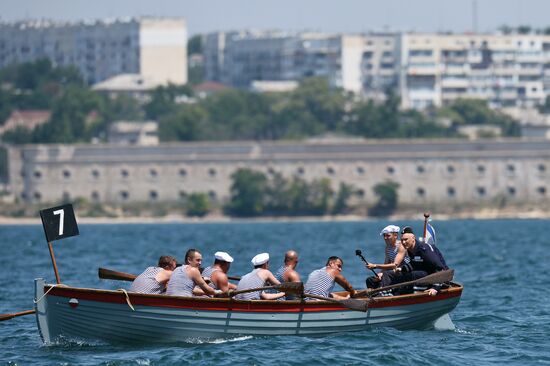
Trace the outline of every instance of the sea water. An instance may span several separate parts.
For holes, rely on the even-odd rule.
[[[454,220],[432,222],[437,232],[437,244],[450,266],[455,269],[455,280],[464,284],[465,288],[460,303],[447,319],[442,319],[434,330],[399,330],[386,328],[313,337],[301,336],[258,337],[250,336],[205,342],[198,339],[171,345],[134,346],[68,340],[52,346],[42,346],[34,316],[30,315],[0,322],[0,364],[13,365],[243,365],[299,364],[332,365],[437,365],[550,364],[550,291],[548,286],[550,241],[546,237],[549,220]],[[213,253],[219,250],[228,251],[235,259],[229,274],[241,275],[251,270],[250,259],[259,252],[270,252],[272,270],[279,268],[286,250],[296,249],[300,257],[298,270],[304,278],[312,270],[322,267],[329,256],[336,255],[344,259],[343,273],[356,288],[362,288],[369,273],[354,253],[359,248],[368,261],[383,262],[384,244],[379,232],[389,221],[367,221],[362,222],[277,222],[269,223],[241,222],[237,223],[80,225],[80,236],[55,242],[54,247],[61,281],[67,285],[111,289],[128,288],[130,283],[100,280],[97,275],[98,266],[138,274],[146,267],[155,264],[161,254],[175,255],[181,262],[187,248],[198,248],[203,253],[204,267],[213,261]],[[0,260],[0,314],[31,309],[33,305],[33,278],[42,277],[53,283],[55,279],[42,227],[37,226],[0,226],[1,253]],[[398,225],[411,225],[417,234],[422,231],[420,220],[391,222]]]

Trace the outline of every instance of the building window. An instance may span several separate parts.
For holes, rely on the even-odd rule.
[[[179,192],[179,196],[180,200],[184,200],[187,199],[187,193],[185,191],[181,190]]]
[[[420,188],[417,188],[416,192],[418,197],[425,197],[426,192],[425,192],[424,188],[418,187]]]
[[[356,193],[358,197],[363,198],[364,198],[365,194],[365,191],[362,189],[358,189]]]
[[[455,173],[455,169],[453,165],[448,165],[447,167],[447,171],[449,174],[453,174]]]
[[[299,175],[303,175],[305,172],[304,168],[303,167],[299,167],[297,168],[297,172]]]
[[[158,174],[156,170],[154,169],[150,169],[150,171],[149,172],[151,177],[156,178]]]
[[[68,170],[63,170],[62,174],[65,179],[67,179],[71,177],[71,172]]]
[[[38,171],[38,170],[34,172],[34,176],[36,179],[40,179],[42,176],[42,175],[41,171]]]
[[[537,192],[542,196],[545,196],[546,194],[546,187],[542,186],[541,186],[537,188]]]
[[[208,171],[209,176],[211,177],[215,177],[217,173],[215,169],[214,168],[210,168]]]
[[[365,171],[363,167],[359,166],[356,169],[357,174],[362,175],[363,175]]]
[[[65,191],[65,192],[62,193],[62,201],[65,202],[69,202],[71,198],[70,193]]]
[[[150,200],[155,201],[158,199],[158,195],[157,191],[153,190],[152,190],[149,192],[149,196]]]
[[[129,175],[129,174],[128,170],[124,169],[121,170],[121,175],[123,178],[127,178]]]
[[[327,169],[327,174],[332,175],[334,175],[335,172],[334,169],[335,168],[329,167]]]
[[[416,169],[419,174],[423,174],[425,171],[425,170],[424,166],[420,165],[416,167]]]
[[[454,187],[448,187],[447,189],[447,193],[448,197],[454,197],[456,196],[456,192]]]
[[[185,177],[187,176],[187,172],[186,169],[180,168],[179,170],[179,174],[181,177]]]
[[[34,198],[36,201],[40,201],[41,199],[41,193],[39,192],[35,192],[34,194]]]
[[[512,164],[508,164],[506,168],[508,173],[513,174],[515,171],[515,166]]]
[[[91,197],[92,201],[97,202],[99,201],[99,193],[96,191],[94,191],[91,193]]]
[[[507,189],[508,195],[513,196],[515,196],[516,192],[516,191],[515,187],[509,186],[511,187],[507,187]]]
[[[537,168],[539,172],[540,173],[544,173],[546,170],[546,165],[544,164],[539,164],[537,167]]]
[[[211,191],[208,192],[208,195],[211,200],[216,200],[217,197],[216,192],[215,192],[211,190]]]
[[[485,172],[486,169],[484,165],[478,165],[477,168],[477,172],[480,174],[486,173]]]
[[[478,187],[477,186],[476,191],[479,197],[482,197],[486,195],[486,189],[483,187]]]
[[[388,174],[394,174],[395,172],[395,170],[393,166],[388,166],[387,169],[386,168]]]
[[[125,201],[128,200],[129,196],[129,193],[126,191],[121,191],[120,194],[120,198]]]
[[[91,175],[92,173],[92,177],[96,179],[99,178],[100,174],[98,170],[94,169],[93,171],[92,169]]]
[[[276,174],[275,170],[271,167],[270,166],[267,170],[267,173],[272,175]]]

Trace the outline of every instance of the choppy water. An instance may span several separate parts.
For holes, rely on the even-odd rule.
[[[456,330],[405,331],[382,329],[317,337],[242,337],[228,341],[183,343],[178,345],[145,347],[69,342],[54,346],[42,346],[33,315],[0,322],[0,363],[11,365],[163,365],[208,364],[225,365],[287,364],[354,365],[364,364],[395,365],[435,365],[550,364],[550,315],[548,278],[550,270],[548,255],[550,240],[546,239],[547,220],[433,221],[438,234],[438,244],[450,266],[456,270],[455,279],[466,286],[461,302],[451,315]],[[250,258],[263,250],[271,253],[273,267],[278,266],[286,249],[296,248],[300,255],[299,271],[304,275],[321,266],[329,255],[340,255],[344,260],[344,274],[355,287],[363,287],[367,272],[355,254],[355,249],[361,249],[368,260],[382,262],[384,245],[377,232],[388,222],[369,221],[346,223],[267,223],[124,225],[80,225],[81,236],[54,243],[54,248],[62,282],[70,285],[116,289],[128,284],[97,279],[98,266],[135,273],[154,263],[161,254],[172,254],[181,260],[186,249],[193,246],[201,249],[206,265],[213,261],[212,254],[218,250],[226,250],[237,259],[229,272],[238,276],[250,270]],[[32,308],[33,279],[40,276],[53,283],[55,279],[41,226],[0,226],[1,253],[0,260],[0,314]],[[401,225],[410,224],[420,233],[422,222],[396,222]]]

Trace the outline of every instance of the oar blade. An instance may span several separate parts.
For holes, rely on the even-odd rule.
[[[350,299],[339,300],[340,303],[346,307],[353,310],[357,311],[366,312],[368,309],[368,301],[350,298]]]
[[[448,269],[450,270],[445,270],[437,272],[434,273],[425,277],[421,278],[416,281],[416,284],[420,286],[426,286],[441,283],[452,281],[452,280],[454,276],[454,270],[452,269]]]
[[[136,275],[131,274],[123,272],[120,272],[100,267],[99,269],[98,267],[98,277],[102,279],[120,280],[125,281],[133,281],[136,277]]]

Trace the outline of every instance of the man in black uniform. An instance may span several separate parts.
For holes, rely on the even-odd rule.
[[[433,245],[427,244],[421,241],[417,241],[412,231],[409,227],[405,227],[402,231],[401,241],[406,250],[410,259],[410,263],[402,265],[393,272],[387,271],[382,278],[381,287],[387,286],[409,281],[413,281],[439,271],[448,269],[445,260],[437,247]],[[441,285],[434,285],[429,289],[425,291],[432,295],[436,295],[440,289]]]

